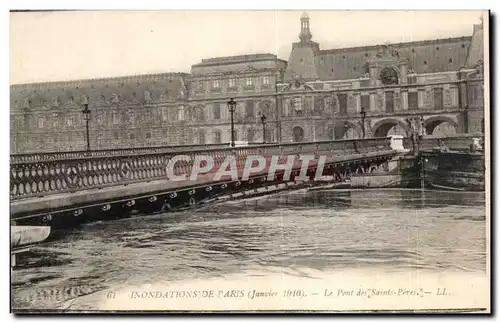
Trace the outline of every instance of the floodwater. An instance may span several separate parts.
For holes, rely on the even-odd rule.
[[[157,282],[188,283],[196,280],[223,279],[251,271],[261,276],[274,273],[280,268],[299,276],[311,270],[318,272],[361,270],[394,273],[414,270],[479,273],[486,273],[486,245],[485,194],[474,192],[453,192],[390,189],[386,190],[293,191],[246,200],[224,202],[189,211],[131,218],[109,222],[94,223],[37,246],[31,253],[20,257],[18,261],[19,267],[12,272],[12,304],[14,308],[49,309],[99,309],[98,295],[120,286],[139,286]]]

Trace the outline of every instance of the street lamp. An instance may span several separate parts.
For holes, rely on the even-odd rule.
[[[91,112],[89,108],[87,103],[85,103],[83,104],[84,108],[82,111],[84,118],[86,122],[86,137],[87,151],[90,152],[90,148],[89,131],[89,126],[90,114]]]
[[[230,114],[231,130],[231,147],[235,147],[234,132],[234,121],[233,117],[235,110],[236,106],[236,102],[232,97],[227,103]]]
[[[266,137],[265,139],[266,132],[265,123],[266,125],[266,120],[267,118],[265,114],[262,114],[261,116],[261,120],[263,128],[263,143],[266,143]]]
[[[362,124],[362,137],[365,138],[365,123],[366,113],[364,107],[362,107],[360,112]]]

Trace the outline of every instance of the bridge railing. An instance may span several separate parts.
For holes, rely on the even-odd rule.
[[[10,157],[11,163],[22,162],[37,162],[55,160],[63,160],[83,158],[93,157],[116,156],[124,156],[148,153],[160,153],[184,151],[194,149],[214,149],[228,147],[230,143],[223,143],[219,144],[195,145],[168,146],[146,147],[109,149],[85,151],[50,152],[42,153],[12,154]]]
[[[303,155],[308,154],[334,156],[339,156],[391,150],[390,143],[390,138],[369,138],[365,139],[276,144],[256,145],[234,148],[202,149],[179,152],[147,151],[142,154],[90,156],[84,155],[66,155],[64,159],[40,160],[31,161],[11,160],[10,175],[10,191],[11,199],[16,199],[92,189],[113,186],[164,179],[168,180],[167,165],[174,156],[184,155],[189,156],[191,161],[177,161],[173,168],[174,175],[188,175],[192,173],[194,157],[202,155],[211,157],[214,162],[213,172],[217,171],[228,156],[234,156],[238,169],[244,167],[248,155],[273,156],[280,156],[285,159],[289,155]],[[203,162],[197,167],[204,167]]]

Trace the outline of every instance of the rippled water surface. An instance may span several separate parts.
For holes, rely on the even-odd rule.
[[[482,272],[486,271],[485,206],[485,193],[406,190],[358,190],[354,191],[304,191],[288,192],[250,200],[227,202],[191,211],[125,219],[112,222],[95,223],[38,246],[30,253],[19,259],[19,268],[12,272],[13,305],[18,307],[43,308],[64,308],[69,300],[105,290],[113,286],[141,284],[159,281],[186,281],[225,276],[250,270],[261,272],[263,276],[274,268],[302,269],[307,268],[321,271],[377,268],[386,271],[403,271],[408,268],[420,268],[424,270]]]

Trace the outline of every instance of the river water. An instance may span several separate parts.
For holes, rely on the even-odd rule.
[[[452,192],[390,189],[384,190],[294,191],[246,200],[224,202],[184,212],[137,217],[109,222],[91,224],[38,246],[31,252],[18,260],[19,267],[12,272],[13,307],[39,309],[95,309],[99,307],[97,295],[118,286],[138,286],[154,282],[188,282],[227,277],[251,271],[261,276],[285,269],[291,274],[300,276],[311,270],[318,272],[358,270],[396,272],[412,269],[435,271],[484,273],[486,269],[486,241],[485,194],[474,192]]]

